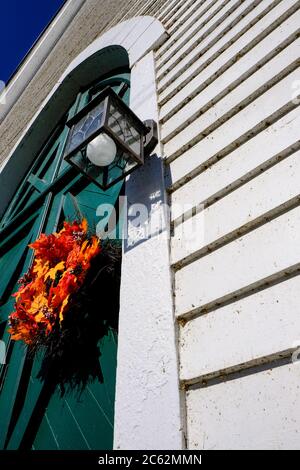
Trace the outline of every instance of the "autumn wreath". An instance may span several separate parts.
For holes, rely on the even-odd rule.
[[[43,380],[53,374],[61,386],[83,386],[92,378],[98,377],[102,381],[102,374],[99,362],[100,351],[99,342],[107,333],[110,327],[116,328],[116,316],[118,309],[118,297],[120,274],[120,246],[112,243],[102,243],[97,236],[89,233],[87,221],[64,222],[62,230],[48,235],[43,234],[30,246],[34,251],[34,260],[31,268],[19,281],[20,286],[15,295],[15,309],[9,318],[12,340],[22,341],[28,346],[28,350],[35,353],[42,350],[43,356],[42,367],[39,375]],[[104,295],[108,296],[109,301],[103,299]]]

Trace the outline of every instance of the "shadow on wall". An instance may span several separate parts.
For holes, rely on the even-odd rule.
[[[168,216],[164,177],[164,166],[161,158],[154,154],[147,158],[144,165],[130,175],[126,188],[126,196],[124,212],[126,223],[124,229],[124,253],[128,252],[139,245],[154,237],[168,235]]]

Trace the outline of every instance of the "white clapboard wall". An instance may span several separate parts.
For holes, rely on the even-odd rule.
[[[300,445],[300,366],[291,359],[300,339],[300,113],[297,91],[300,96],[300,0],[168,0],[156,14],[168,30],[169,37],[156,52],[157,87],[160,110],[160,128],[172,213],[171,264],[174,274],[175,313],[178,321],[179,337],[180,377],[185,395],[187,446],[192,449],[236,449],[241,448],[298,449]],[[194,227],[198,236],[187,239]]]

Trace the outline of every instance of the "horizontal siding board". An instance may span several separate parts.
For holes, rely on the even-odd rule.
[[[189,5],[190,6],[181,17],[179,21],[174,25],[168,28],[168,32],[170,37],[159,49],[156,54],[157,64],[159,63],[161,57],[165,55],[168,51],[169,47],[175,43],[181,35],[185,33],[190,27],[195,18],[198,18],[206,8],[210,7],[210,4],[214,4],[220,0],[210,0],[208,3],[207,0],[198,0]]]
[[[272,60],[219,102],[202,115],[186,126],[181,131],[174,129],[172,133],[172,138],[166,142],[165,149],[167,155],[174,159],[192,144],[196,144],[223,124],[233,119],[242,112],[249,109],[252,105],[256,106],[256,100],[258,100],[268,92],[273,90],[278,83],[286,82],[292,91],[293,82],[290,77],[295,70],[299,77],[300,58],[298,58],[299,39]],[[274,102],[273,113],[276,109],[276,105]],[[163,138],[166,141],[167,137]]]
[[[170,117],[177,113],[176,118],[178,121],[183,115],[183,123],[189,113],[189,109],[192,99],[193,103],[198,103],[198,110],[206,104],[213,100],[215,101],[218,96],[231,90],[237,86],[271,59],[284,48],[288,45],[290,41],[294,40],[299,36],[300,12],[298,11],[263,40],[248,53],[221,75],[214,80],[209,76],[208,81],[209,85],[206,85],[205,77],[200,74],[196,77],[160,109],[160,119],[163,124],[168,120],[167,127],[175,127],[170,122]]]
[[[165,3],[165,0],[155,0],[157,1],[153,1],[151,8],[145,8],[143,12],[144,15],[149,15],[157,17],[158,15]]]
[[[220,122],[238,111],[253,101],[258,94],[262,94],[270,88],[276,79],[277,76],[290,66],[295,68],[293,64],[298,60],[298,65],[300,65],[299,53],[300,47],[300,39],[297,39],[285,49],[279,53],[271,60],[239,85],[238,87],[231,91],[215,104],[212,104],[215,96],[221,91],[215,83],[211,86],[212,90],[206,90],[206,93],[200,94],[192,100],[162,126],[161,136],[163,142],[171,142],[165,148],[172,152],[194,139],[202,132],[218,121]],[[299,13],[299,22],[300,20],[300,11]]]
[[[275,6],[275,2],[270,0],[264,0],[244,18],[241,18],[240,22],[226,33],[218,42],[208,49],[202,48],[202,44],[195,48],[191,57],[187,57],[177,66],[173,67],[171,72],[159,84],[159,99],[161,105],[167,101],[179,91],[193,79],[199,76],[203,81],[207,80],[211,77],[215,78],[223,73],[264,38],[290,16],[282,1],[278,0],[279,5]],[[299,8],[299,3],[294,0],[289,0],[288,6],[294,9]]]
[[[211,387],[190,390],[187,394],[187,423],[188,449],[209,449],[213,450],[224,449],[268,449],[272,450],[299,449],[300,414],[299,407],[299,367],[292,365],[287,365],[217,384]]]
[[[236,292],[256,283],[263,279],[274,275],[278,272],[286,269],[295,264],[300,262],[300,208],[298,207],[260,227],[254,231],[234,241],[214,252],[192,263],[175,273],[176,314],[181,315],[214,302],[220,302],[222,298],[230,295],[234,296]]]
[[[158,82],[173,69],[173,67],[180,63],[182,59],[189,55],[197,45],[201,43],[208,36],[213,33],[218,26],[222,24],[227,15],[234,13],[235,9],[241,4],[241,0],[225,0],[222,4],[216,4],[213,8],[208,10],[200,19],[199,22],[195,22],[193,26],[183,36],[180,41],[169,48],[169,54],[158,62],[157,66],[158,74]]]
[[[162,22],[164,21],[168,14],[169,15],[173,10],[174,6],[178,3],[177,0],[166,0],[164,3],[162,8],[158,15],[158,19]]]
[[[158,75],[164,74],[164,70],[168,68],[166,64],[170,62],[175,62],[188,48],[194,36],[195,36],[195,40],[203,34],[203,28],[205,25],[205,20],[213,15],[221,9],[225,2],[214,1],[205,2],[201,1],[195,13],[190,17],[188,21],[181,19],[179,23],[174,26],[174,30],[176,27],[176,32],[168,30],[170,37],[162,47],[158,53],[157,64]],[[180,22],[183,25],[179,26]]]
[[[272,218],[272,212],[277,215],[276,210],[285,211],[289,206],[294,206],[296,202],[300,203],[300,150],[283,161],[279,163],[211,206],[199,213],[193,218],[177,226],[174,231],[174,236],[171,240],[172,263],[177,263],[184,258],[191,255],[199,250],[212,250],[219,240],[224,243],[228,239],[239,238],[242,231],[246,232],[252,229],[253,223],[260,224]],[[191,236],[188,244],[186,240],[192,226],[203,228],[203,237],[201,229],[196,231],[194,241]]]
[[[197,377],[250,361],[259,361],[259,358],[292,348],[295,341],[300,339],[299,305],[300,277],[298,276],[289,280],[224,307],[192,320],[180,329],[180,379],[189,381]]]
[[[151,8],[155,2],[155,0],[146,0],[145,3],[134,12],[134,15],[137,16],[142,15],[146,10],[149,13],[151,9]]]
[[[253,128],[258,125],[265,122],[267,127],[269,117],[276,112],[280,113],[281,108],[291,103],[293,83],[298,80],[299,74],[299,68],[298,68],[277,84],[267,91],[244,109],[238,113],[196,144],[191,146],[173,161],[171,162],[170,171],[171,180],[173,184],[187,175],[212,158],[221,154],[224,149],[230,145],[237,147],[242,136],[249,135],[249,140],[253,135]],[[167,155],[178,153],[185,147],[181,147],[182,143],[171,141],[164,146],[164,150]]]
[[[199,11],[203,3],[209,4],[207,3],[212,0],[185,0],[185,3],[183,4],[176,17],[176,22],[172,23],[172,22],[169,23],[168,28],[170,35],[175,36],[179,28],[184,24],[188,24],[188,21],[195,11]],[[213,0],[215,4],[216,3],[222,0]],[[163,52],[163,45],[160,50]]]
[[[170,1],[170,6],[166,12],[165,10],[165,12],[161,18],[162,19],[160,20],[164,22],[165,27],[169,27],[177,21],[180,16],[182,12],[182,9],[186,8],[186,0],[175,0],[171,2]]]
[[[286,149],[295,144],[296,149],[299,141],[300,115],[300,110],[297,108],[257,135],[225,157],[172,193],[171,198],[171,202],[174,209],[176,209],[172,215],[173,220],[184,213],[184,206],[196,207],[201,204],[214,201],[222,195],[222,191],[226,194],[233,187],[238,186],[258,172],[264,171],[264,167],[268,166],[268,162],[278,156],[278,162]]]

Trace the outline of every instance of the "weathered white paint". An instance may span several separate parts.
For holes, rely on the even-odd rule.
[[[227,368],[275,354],[280,351],[284,351],[293,347],[294,343],[298,340],[300,345],[299,300],[300,284],[300,278],[296,277],[252,295],[246,298],[194,319],[181,328],[180,337],[180,350],[181,362],[180,375],[182,380],[191,380],[198,377]]]
[[[215,385],[207,388],[192,390],[187,393],[188,427],[189,448],[194,449],[208,449],[212,450],[225,449],[269,449],[274,450],[299,449],[300,437],[300,419],[299,392],[300,368],[298,364],[280,367]]]
[[[214,99],[220,91],[214,84],[202,94],[198,95],[187,104],[173,116],[162,127],[162,132],[161,136],[164,143],[174,138],[178,139],[182,145],[188,139],[189,141],[198,136],[203,131],[220,119],[221,120],[225,114],[245,103],[250,101],[252,96],[258,89],[262,88],[261,93],[271,87],[272,80],[295,62],[299,56],[300,40],[298,39],[258,70],[231,92],[228,88],[228,94],[215,104]],[[189,126],[184,123],[189,122],[190,118],[194,120]],[[225,86],[222,90],[226,89],[226,81]],[[300,22],[300,12],[298,18]],[[207,112],[207,107],[210,107]]]
[[[299,262],[300,258],[300,208],[298,207],[262,226],[216,251],[190,264],[177,272],[175,277],[176,287],[176,313],[181,315],[194,309],[205,305],[256,282],[270,276]]]
[[[254,222],[258,224],[270,219],[276,215],[279,205],[283,211],[283,205],[287,208],[295,205],[295,198],[300,201],[300,150],[292,155],[234,191],[211,206],[202,211],[193,218],[193,223],[189,220],[179,225],[175,229],[171,243],[172,263],[177,262],[194,252],[214,245],[219,240],[224,240],[239,236],[241,229],[250,230]],[[192,223],[203,227],[203,238],[200,233],[195,234],[194,243],[185,240]],[[282,185],[282,174],[289,183]],[[278,191],[272,191],[275,185]]]
[[[177,22],[180,17],[182,12],[186,7],[187,1],[185,0],[173,0],[168,2],[168,7],[164,13],[161,19],[164,23],[168,29],[171,25],[172,25]],[[190,3],[192,2],[187,2]]]
[[[276,85],[264,81],[264,71],[268,79],[269,65],[268,63],[262,70],[257,72],[256,74],[214,106],[209,110],[186,127],[165,144],[165,150],[171,158],[182,154],[185,149],[188,149],[188,145],[195,139],[199,140],[209,133],[209,127],[220,120],[220,124],[225,121],[224,126],[220,126],[216,132],[227,131],[226,139],[222,139],[223,147],[228,137],[234,140],[234,135],[240,136],[243,132],[243,129],[247,130],[262,120],[266,116],[279,109],[281,101],[284,99],[283,105],[290,101],[292,94],[291,92],[293,83],[297,80],[300,74],[300,69],[299,67]],[[295,57],[297,53],[297,49],[290,46],[292,53],[291,59],[283,52],[271,62],[279,62],[282,58],[282,69],[275,68],[273,77],[278,74],[291,63],[294,68]],[[240,102],[250,96],[254,91],[252,87],[254,82],[257,82],[257,91],[262,85],[261,95],[254,101],[251,100],[249,105],[245,107],[242,111],[238,112],[238,106]],[[230,110],[236,114],[234,116],[230,122],[225,113]],[[207,135],[207,139],[212,141],[214,136]],[[249,96],[247,93],[247,86],[250,85],[249,90]],[[229,134],[228,126],[233,131]],[[276,96],[281,97],[275,101]]]
[[[280,50],[280,45],[294,34],[293,39],[297,39],[299,32],[300,13],[296,12],[293,16],[288,19],[281,27],[275,29],[268,37],[263,40],[247,54],[220,76],[214,79],[212,76],[208,76],[208,82],[212,79],[212,83],[206,85],[205,77],[200,74],[194,79],[161,108],[160,118],[164,120],[171,115],[173,115],[177,112],[176,119],[179,119],[179,113],[191,114],[194,112],[188,108],[191,104],[184,106],[188,98],[195,96],[193,102],[195,102],[198,110],[204,105],[217,98],[220,94],[228,89],[228,92],[241,83],[252,74],[260,68],[264,60],[267,61],[270,54],[279,54]],[[198,95],[199,90],[204,89],[205,93]],[[285,53],[288,55],[289,51],[285,49]],[[196,101],[201,97],[202,101],[198,102]],[[167,120],[169,126],[171,120]]]
[[[171,10],[173,9],[175,3],[176,5],[177,1],[178,0],[165,0],[161,9],[158,15],[158,18],[162,23],[168,15]]]
[[[248,178],[260,171],[263,171],[270,161],[277,156],[280,162],[280,155],[284,155],[284,150],[292,146],[296,143],[295,148],[297,148],[299,138],[300,116],[300,109],[295,109],[289,113],[272,125],[254,137],[222,159],[188,182],[172,194],[172,204],[178,206],[177,217],[183,213],[182,208],[180,211],[180,205],[184,205],[189,204],[194,207],[208,200],[212,199],[214,195],[220,195],[229,191],[235,186],[239,186]]]
[[[126,184],[126,194],[129,204],[144,204],[149,210],[149,215],[141,229],[152,226],[151,238],[139,241],[139,229],[132,232],[129,239],[125,240],[122,267],[118,354],[115,423],[115,449],[181,449],[182,445],[177,358],[173,312],[170,265],[168,246],[168,226],[164,223],[162,233],[155,234],[159,226],[156,221],[164,220],[165,187],[162,160],[156,155],[149,158],[144,166],[130,176]],[[143,119],[158,119],[153,53],[150,53],[133,66],[131,82],[131,108]],[[128,220],[132,218],[129,213]]]
[[[299,448],[300,420],[296,398],[299,389],[296,368],[281,367],[273,371],[259,372],[257,364],[265,363],[265,368],[272,369],[274,358],[287,357],[300,335],[298,318],[300,250],[299,119],[299,106],[293,96],[295,84],[299,78],[299,4],[296,0],[276,1],[271,0],[235,2],[208,2],[193,11],[190,2],[185,11],[186,17],[170,31],[170,37],[157,52],[158,86],[162,140],[168,174],[174,236],[171,240],[171,260],[175,274],[175,311],[180,318],[180,377],[186,388],[188,448]],[[229,375],[228,381],[222,385],[212,378]],[[205,388],[200,388],[203,379],[209,385]],[[243,370],[243,376],[231,372]],[[184,213],[187,218],[183,223],[181,218]]]
[[[252,41],[259,42],[259,37],[272,23],[276,22],[281,15],[286,10],[282,3],[273,9],[273,0],[263,0],[249,14],[212,46],[207,49],[202,49],[202,44],[198,45],[191,54],[182,60],[159,84],[160,98],[160,102],[164,102],[179,91],[184,85],[188,83],[199,74],[200,70],[207,72],[210,76],[217,73],[228,61],[232,61],[231,65],[239,58],[243,49],[249,45]],[[272,10],[259,21],[260,15],[267,9]],[[254,25],[248,29],[249,24]]]
[[[208,8],[208,2],[205,0],[196,0],[192,1],[184,1],[182,7],[177,13],[177,21],[175,21],[175,14],[172,18],[172,22],[167,27],[168,31],[172,38],[171,43],[173,43],[177,38],[188,30],[189,30],[192,23],[198,20],[199,16],[200,18],[203,13],[203,9],[202,7],[204,3],[206,8]],[[160,56],[167,51],[169,46],[170,46],[170,41],[166,41],[160,49]],[[216,1],[212,0],[210,1]]]
[[[251,138],[251,130],[256,126],[264,121],[268,121],[268,117],[292,101],[292,84],[299,78],[299,68],[288,76],[258,98],[244,109],[233,116],[209,135],[196,144],[176,158],[170,165],[172,180],[173,183],[198,167],[212,157],[219,153],[227,146],[234,143],[238,144],[240,137],[247,133]],[[166,152],[168,150],[174,154],[177,150],[179,154],[183,142],[176,137],[164,146]],[[185,140],[188,141],[189,137],[188,130],[181,132],[185,134]],[[166,154],[172,156],[171,154]]]
[[[177,41],[173,46],[169,47],[168,54],[158,61],[158,81],[169,72],[173,67],[176,64],[189,53],[191,47],[195,47],[195,42],[202,42],[210,33],[224,16],[229,16],[230,9],[236,4],[236,0],[230,0],[224,7],[220,9],[220,4],[213,4],[213,7],[206,12],[200,19],[192,24],[188,31],[181,36],[177,44]],[[246,0],[245,3],[250,2],[250,0]]]

